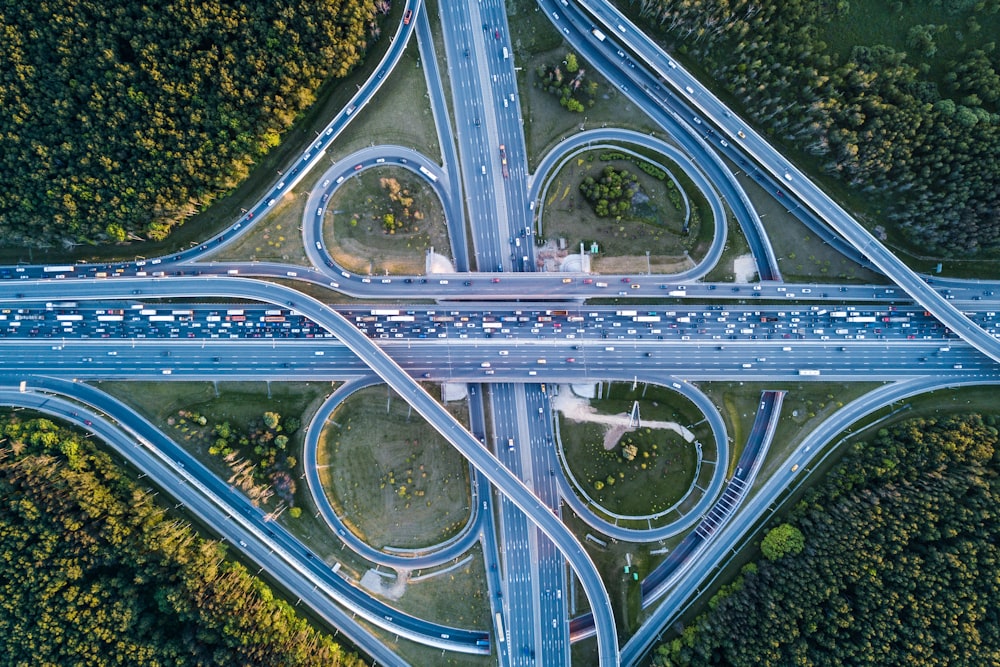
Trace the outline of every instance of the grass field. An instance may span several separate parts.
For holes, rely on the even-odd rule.
[[[693,253],[695,262],[708,245],[701,243],[702,229],[706,224],[711,228],[711,221],[706,218],[707,203],[686,177],[678,179],[690,199],[694,215],[689,234],[683,232],[686,211],[674,188],[680,209],[671,199],[671,189],[667,184],[641,171],[634,163],[624,160],[601,161],[599,155],[608,151],[594,150],[568,162],[552,179],[541,207],[543,235],[550,239],[565,238],[569,248],[576,249],[582,241],[587,249],[593,241],[598,243],[601,252],[594,259],[594,270],[601,273],[605,259],[630,258],[634,266],[631,271],[645,271],[647,266],[645,252],[651,249],[650,264],[655,273],[669,273],[692,266],[687,253]],[[641,193],[649,197],[649,203],[630,212],[630,216],[620,222],[613,218],[599,218],[579,191],[579,184],[588,176],[598,179],[606,165],[625,170],[637,175]],[[683,176],[673,163],[665,158],[654,158],[678,176]]]
[[[324,225],[324,243],[336,262],[349,270],[363,274],[423,274],[425,270],[425,253],[431,246],[438,255],[451,256],[448,231],[441,203],[432,189],[423,179],[405,169],[391,166],[383,166],[362,173],[346,181],[329,200]],[[388,214],[404,220],[404,211],[421,219],[412,221],[405,231],[386,232],[382,218]],[[393,180],[399,184],[401,194],[413,199],[411,206],[404,207],[390,199],[388,190],[383,185],[383,179]]]
[[[451,570],[450,564],[437,569],[442,571],[429,578],[407,584],[405,593],[393,605],[422,618],[445,624],[469,628],[488,629],[492,626],[485,566],[480,548],[478,544],[459,558],[464,561],[471,554],[471,560]],[[413,577],[430,575],[430,572],[413,572]]]
[[[470,501],[468,467],[462,457],[419,415],[411,413],[407,404],[383,385],[365,389],[353,395],[335,411],[322,436],[318,456],[321,480],[332,502],[352,530],[368,543],[376,547],[391,546],[409,548],[433,545],[456,533],[467,522]]]
[[[623,435],[615,449],[606,452],[603,446],[605,425],[589,422],[575,422],[559,413],[560,437],[566,460],[578,482],[584,486],[587,493],[611,512],[632,516],[639,516],[662,511],[681,498],[693,482],[696,463],[695,444],[687,443],[673,431],[644,428]],[[674,421],[684,426],[690,426],[702,420],[701,412],[684,397],[664,388],[646,385],[632,391],[630,385],[612,385],[605,399],[592,400],[591,405],[601,414],[627,414],[635,400],[639,400],[642,421]],[[705,424],[692,429],[703,444],[707,458],[713,458],[714,446],[710,431]],[[636,446],[634,461],[624,461],[622,444]]]

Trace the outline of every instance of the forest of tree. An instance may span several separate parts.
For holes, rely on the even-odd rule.
[[[315,93],[325,79],[344,76],[357,64],[378,32],[377,16],[390,6],[386,0],[281,0],[247,3],[237,0],[168,0],[159,4],[123,0],[55,0],[51,2],[14,2],[0,6],[0,32],[4,53],[0,76],[0,234],[3,245],[39,245],[116,242],[132,238],[164,239],[173,228],[245,179],[256,161],[275,145],[299,114],[313,102]]]
[[[871,442],[859,444],[794,509],[788,523],[774,528],[764,542],[767,559],[746,566],[741,576],[711,599],[709,609],[684,629],[681,636],[659,647],[653,660],[655,667],[725,665],[735,667],[769,665],[1000,665],[1000,579],[996,578],[1000,560],[1000,483],[1000,450],[994,417],[969,416],[913,420],[879,431]]]
[[[742,103],[755,123],[766,132],[822,159],[824,171],[836,175],[853,190],[863,192],[881,214],[876,221],[899,229],[915,245],[944,255],[964,255],[1000,249],[1000,53],[992,35],[983,40],[978,22],[1000,11],[999,0],[929,0],[954,21],[961,45],[956,58],[943,64],[944,77],[931,76],[927,60],[933,57],[944,25],[917,25],[907,31],[906,53],[882,44],[860,45],[842,55],[832,52],[823,40],[827,24],[852,10],[849,1],[807,0],[760,2],[749,0],[631,0],[647,21],[680,43],[680,50],[698,61]],[[902,21],[912,12],[912,2],[883,3],[894,15],[887,21]]]
[[[0,656],[0,663],[12,665],[172,665],[360,667],[364,662],[297,617],[292,606],[274,597],[269,588],[237,562],[227,561],[225,546],[199,537],[187,523],[167,514],[150,489],[141,487],[122,476],[110,458],[79,433],[60,427],[47,419],[0,414]]]

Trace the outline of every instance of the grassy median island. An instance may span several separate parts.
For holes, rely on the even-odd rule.
[[[549,239],[565,238],[571,251],[576,251],[582,241],[588,251],[593,241],[599,245],[599,254],[592,259],[594,271],[599,272],[646,270],[646,252],[650,250],[650,266],[655,273],[671,273],[688,268],[703,255],[710,245],[713,227],[711,210],[704,196],[673,161],[661,155],[652,158],[634,157],[613,149],[602,149],[581,154],[567,162],[552,179],[545,193],[541,214],[543,235]],[[624,170],[634,179],[634,194],[622,193],[619,198],[628,200],[628,209],[616,215],[599,215],[597,211],[608,208],[609,199],[601,199],[591,206],[580,187],[606,180],[606,170],[609,166],[618,175]]]
[[[425,253],[433,247],[435,254],[451,255],[447,226],[442,205],[435,192],[424,179],[404,168],[384,165],[364,172],[345,181],[330,198],[326,208],[323,232],[325,245],[337,263],[357,273],[421,274],[425,272]]]
[[[411,548],[434,545],[453,535],[466,524],[470,507],[468,467],[460,454],[424,419],[411,411],[408,404],[383,385],[361,390],[350,397],[335,411],[322,436],[317,457],[322,482],[333,504],[353,531],[373,546]]]
[[[693,427],[704,418],[696,407],[685,398],[667,388],[644,385],[633,391],[629,384],[612,384],[606,394],[607,398],[591,400],[589,405],[594,409],[593,420],[587,421],[588,415],[559,413],[560,439],[566,461],[573,475],[586,493],[609,511],[628,516],[641,516],[664,511],[683,497],[695,481],[698,454],[695,441],[700,442],[706,458],[714,460],[714,446],[710,430],[704,423]],[[632,431],[627,430],[627,416],[636,400],[640,403],[641,427]],[[694,437],[689,443],[684,434],[656,422],[671,422]],[[617,416],[622,423],[606,423],[599,421],[604,415]],[[703,466],[702,477],[709,470]]]

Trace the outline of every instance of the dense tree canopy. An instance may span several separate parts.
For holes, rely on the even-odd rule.
[[[0,10],[3,55],[0,82],[0,237],[5,245],[120,241],[131,235],[161,240],[180,222],[244,180],[255,160],[272,148],[326,78],[343,76],[359,61],[371,37],[377,33],[376,14],[388,4],[377,0],[278,0],[248,3],[241,0],[169,0],[152,4],[125,0],[41,0],[3,4]]]
[[[710,602],[710,610],[685,629],[682,636],[659,648],[653,665],[729,666],[790,665],[1000,665],[1000,580],[996,577],[1000,560],[1000,501],[998,433],[991,418],[970,416],[943,420],[917,419],[879,432],[873,443],[861,444],[794,510],[791,525],[805,536],[803,551],[753,565]]]
[[[198,537],[188,525],[166,514],[149,489],[142,489],[123,477],[109,458],[79,434],[60,428],[47,419],[23,420],[6,414],[0,417],[0,651],[3,665],[229,665],[354,667],[365,664],[310,626],[240,565],[225,560],[225,547]]]
[[[998,0],[934,0],[963,30],[947,31],[963,41],[959,57],[940,68],[949,72],[942,81],[929,74],[926,59],[934,56],[945,25],[921,24],[908,29],[904,45],[909,54],[881,44],[859,45],[844,55],[831,52],[824,40],[825,25],[850,11],[851,3],[820,0],[784,0],[776,3],[745,0],[632,0],[648,20],[681,41],[681,49],[692,55],[728,88],[766,132],[801,146],[803,150],[821,157],[825,170],[840,177],[850,188],[865,192],[884,216],[875,222],[889,222],[900,228],[915,245],[954,255],[1000,249],[1000,53],[994,43],[975,39],[978,16],[995,14],[1000,6]],[[872,1],[869,5],[888,6],[893,14],[889,21],[903,20],[911,13],[912,2],[884,3]]]

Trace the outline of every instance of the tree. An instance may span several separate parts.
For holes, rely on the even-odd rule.
[[[787,556],[800,554],[804,547],[805,539],[801,531],[791,524],[784,523],[768,531],[761,543],[761,551],[765,558],[772,561],[781,559]]]
[[[263,420],[264,424],[268,429],[273,430],[277,430],[279,425],[280,419],[280,415],[275,412],[268,411],[263,414]]]
[[[566,68],[569,73],[576,73],[580,69],[579,66],[576,55],[573,53],[568,53],[565,60],[566,64]]]

